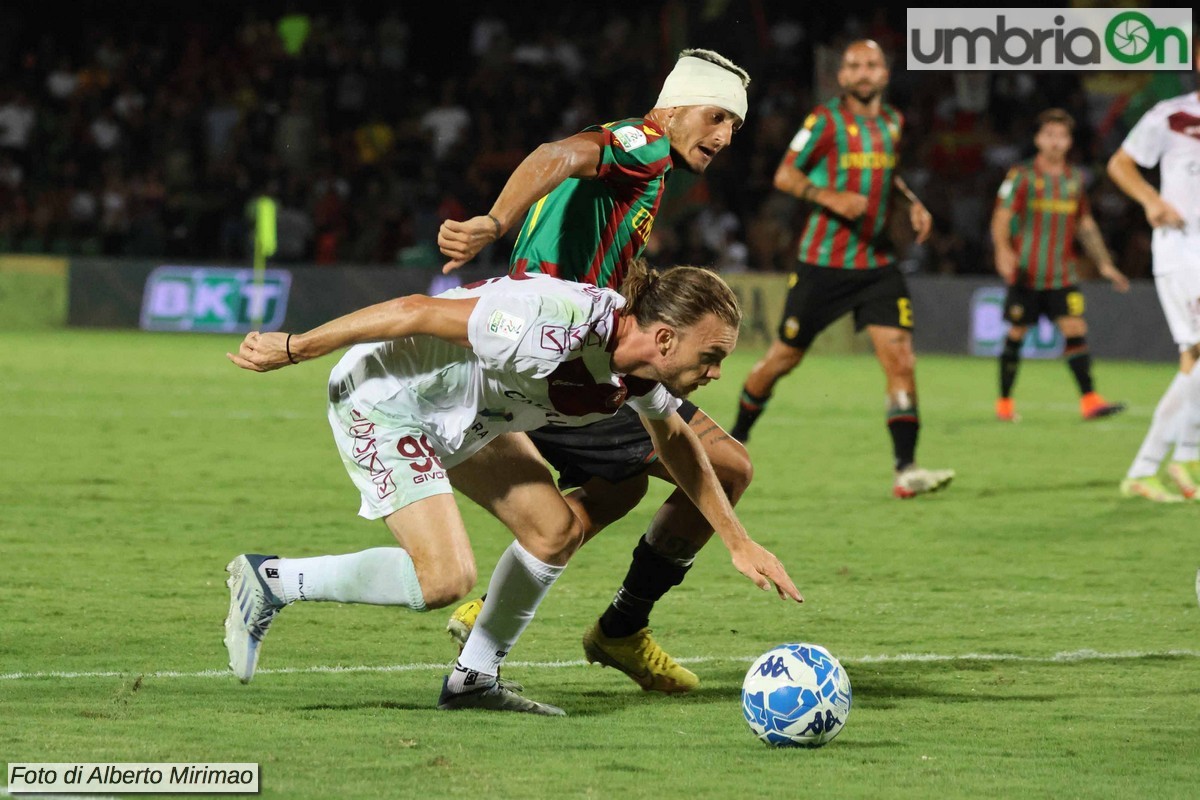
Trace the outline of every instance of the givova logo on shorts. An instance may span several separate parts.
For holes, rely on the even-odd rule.
[[[257,278],[253,269],[173,266],[162,266],[155,269],[147,279],[144,290],[140,326],[143,330],[242,333],[254,330],[273,331],[283,326],[291,282],[290,271],[266,269]]]

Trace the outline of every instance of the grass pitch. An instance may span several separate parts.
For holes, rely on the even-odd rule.
[[[255,682],[244,687],[223,669],[224,563],[241,551],[314,556],[389,544],[385,527],[356,518],[357,496],[339,462],[323,414],[324,383],[333,358],[265,376],[238,371],[222,357],[234,337],[52,331],[0,334],[0,546],[6,570],[0,597],[0,752],[6,761],[260,761],[264,797],[773,797],[822,792],[851,797],[1194,797],[1200,781],[1200,614],[1193,582],[1200,562],[1200,503],[1167,508],[1117,497],[1116,489],[1171,375],[1171,366],[1098,362],[1098,389],[1132,406],[1125,415],[1083,424],[1069,373],[1061,363],[1025,362],[1017,390],[1020,425],[992,420],[996,365],[992,360],[920,356],[921,462],[960,473],[947,492],[904,502],[892,499],[881,373],[870,356],[814,357],[783,383],[750,442],[757,477],[738,509],[751,534],[781,557],[808,601],[793,608],[735,573],[718,541],[705,549],[685,583],[661,601],[652,621],[656,637],[703,678],[700,690],[686,697],[649,696],[618,672],[582,664],[579,639],[617,589],[633,546],[668,487],[656,484],[642,507],[579,552],[513,654],[507,672],[533,696],[565,707],[567,719],[435,711],[436,692],[453,651],[443,630],[447,614],[328,604],[289,607],[272,628]],[[753,739],[741,718],[738,694],[743,673],[755,656],[781,642],[822,643],[844,662],[854,686],[854,705],[842,736],[820,751],[772,751]],[[737,391],[756,353],[739,353],[695,400],[722,424],[730,425]],[[464,500],[483,585],[510,536]]]

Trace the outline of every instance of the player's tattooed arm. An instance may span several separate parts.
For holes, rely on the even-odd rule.
[[[911,224],[916,237],[915,241],[919,244],[924,243],[932,233],[932,215],[911,190],[900,175],[895,174],[893,178],[893,185],[910,203],[909,215]]]
[[[1099,227],[1092,216],[1088,214],[1081,219],[1078,231],[1078,237],[1086,253],[1094,261],[1101,276],[1112,282],[1114,288],[1122,292],[1127,291],[1129,287],[1128,279],[1117,269],[1105,244]]]

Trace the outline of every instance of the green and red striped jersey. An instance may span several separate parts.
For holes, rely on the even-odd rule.
[[[522,226],[510,259],[510,274],[540,272],[561,278],[619,290],[630,262],[644,251],[664,192],[666,177],[672,167],[669,139],[656,124],[640,117],[585,128],[585,131],[603,131],[606,141],[596,179],[569,178],[531,207]]]
[[[996,206],[1012,211],[1010,230],[1013,246],[1018,256],[1018,271],[1015,281],[1018,285],[1036,289],[1056,289],[1076,284],[1078,279],[1075,270],[1077,256],[1074,241],[1080,220],[1090,211],[1081,173],[1069,165],[1059,174],[1049,174],[1038,169],[1033,158],[1011,168],[997,193]]]
[[[900,111],[884,103],[878,116],[867,116],[852,114],[840,98],[817,106],[806,119],[789,146],[789,153],[794,153],[792,164],[819,187],[861,194],[868,198],[867,212],[856,220],[847,220],[815,204],[808,216],[800,236],[797,260],[813,265],[849,269],[871,269],[893,264],[896,259],[894,248],[886,234],[886,219],[891,197],[904,121]]]

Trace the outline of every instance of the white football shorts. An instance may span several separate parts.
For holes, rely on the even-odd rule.
[[[360,516],[372,520],[382,518],[417,501],[434,495],[451,493],[452,489],[447,473],[429,440],[415,419],[407,421],[395,420],[382,424],[356,409],[349,398],[329,405],[328,417],[336,444],[348,473],[361,494]]]
[[[1182,352],[1200,343],[1200,269],[1183,269],[1155,276],[1155,282],[1161,305],[1167,320],[1172,337]]]

